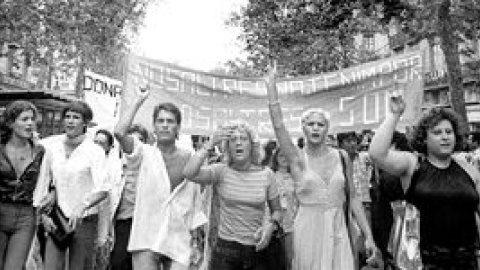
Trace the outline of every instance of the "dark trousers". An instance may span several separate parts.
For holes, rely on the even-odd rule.
[[[455,270],[459,269],[464,270],[478,270],[477,261],[474,248],[460,248],[456,249],[444,248],[435,246],[421,249],[422,262],[425,270]]]
[[[22,269],[25,265],[31,246],[35,232],[36,218],[36,213],[34,207],[30,205],[15,203],[0,203],[0,270]]]
[[[95,255],[95,242],[98,232],[98,215],[91,215],[82,219],[80,224],[78,224],[73,236],[72,241],[67,248],[61,248],[57,246],[50,236],[47,236],[45,256],[45,270],[61,270],[65,269],[65,265],[67,250],[69,255],[69,270],[87,270],[92,269]]]
[[[267,270],[267,254],[261,251],[256,253],[255,246],[244,245],[237,242],[224,240],[218,237],[214,249],[213,247],[212,258],[210,268],[212,270],[222,269],[223,270]]]
[[[132,224],[132,219],[126,219],[124,220],[116,220],[114,229],[115,233],[114,232],[115,238],[114,247],[111,253],[110,260],[110,265],[112,270],[133,270],[132,258],[131,254],[127,250]]]

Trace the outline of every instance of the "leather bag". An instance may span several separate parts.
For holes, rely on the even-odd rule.
[[[65,215],[58,205],[55,205],[52,209],[49,215],[56,227],[55,231],[50,232],[49,234],[57,246],[61,248],[65,248],[69,246],[73,237],[74,231],[69,224],[69,219]]]

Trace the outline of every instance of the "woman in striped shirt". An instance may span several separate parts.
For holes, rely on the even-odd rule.
[[[281,209],[279,197],[279,192],[272,170],[260,165],[261,157],[260,143],[252,129],[245,122],[233,122],[217,131],[209,142],[192,157],[184,169],[184,174],[187,178],[203,184],[207,183],[213,185],[219,197],[219,213],[218,236],[213,248],[212,257],[210,268],[227,270],[234,269],[253,269],[258,270],[267,269],[267,257],[262,253],[268,245],[273,234],[279,227],[279,222],[281,218]],[[226,156],[226,162],[202,167],[210,149],[223,141],[225,142]],[[271,211],[271,217],[267,222],[263,222],[265,211],[266,201]]]

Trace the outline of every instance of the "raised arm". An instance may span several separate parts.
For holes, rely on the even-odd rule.
[[[132,106],[126,109],[125,113],[121,116],[119,120],[114,129],[114,134],[116,138],[121,146],[123,151],[128,154],[131,154],[133,150],[133,138],[127,134],[127,132],[132,123],[135,116],[138,110],[147,98],[149,94],[149,88],[148,86],[144,88],[140,87],[137,91],[137,96],[136,94],[135,100]]]
[[[224,139],[228,138],[228,131],[224,129],[218,129],[209,141],[200,149],[196,151],[194,155],[190,158],[188,162],[184,168],[183,173],[186,178],[194,182],[201,184],[206,184],[210,183],[215,179],[212,179],[211,171],[207,167],[202,167],[205,163],[205,161],[208,156],[210,150],[211,150]]]
[[[265,79],[267,90],[269,106],[269,111],[272,124],[276,137],[279,143],[281,148],[285,155],[290,165],[293,166],[299,161],[299,155],[298,150],[294,144],[290,135],[284,123],[283,116],[279,100],[278,99],[278,91],[276,85],[276,63],[272,63],[269,73]]]
[[[402,184],[405,190],[409,185],[409,177],[404,177],[409,175],[413,171],[412,167],[416,166],[416,159],[415,155],[409,152],[399,151],[391,149],[392,138],[396,126],[405,108],[405,104],[401,96],[392,96],[390,100],[390,110],[387,114],[386,118],[376,131],[369,148],[369,154],[373,161],[382,169],[396,176],[400,176],[402,180]]]

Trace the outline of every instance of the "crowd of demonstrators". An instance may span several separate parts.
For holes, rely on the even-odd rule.
[[[302,127],[305,143],[303,151],[299,151],[295,146],[284,123],[275,80],[275,67],[272,67],[270,73],[266,79],[270,113],[275,134],[282,150],[288,161],[295,186],[295,191],[299,204],[294,226],[294,250],[293,269],[355,269],[356,264],[349,237],[347,222],[349,213],[345,213],[344,205],[346,201],[366,238],[365,245],[372,259],[376,249],[363,207],[353,187],[352,174],[352,163],[345,152],[326,145],[326,140],[329,124],[329,114],[322,109],[312,109],[305,112],[302,117]]]
[[[330,116],[322,109],[308,109],[301,117],[302,137],[294,142],[285,126],[275,83],[275,67],[266,78],[270,115],[276,138],[262,146],[254,129],[242,120],[226,122],[218,128],[209,140],[197,145],[195,152],[180,147],[177,142],[182,122],[181,112],[175,104],[159,103],[152,111],[153,137],[144,126],[132,123],[138,110],[149,96],[149,87],[139,87],[133,105],[126,109],[112,133],[104,129],[96,130],[92,137],[87,136],[87,127],[94,116],[90,107],[83,101],[71,101],[61,114],[64,133],[39,140],[34,138],[37,109],[27,101],[15,101],[7,106],[0,123],[0,270],[24,269],[33,242],[39,242],[43,269],[127,270],[132,269],[190,270],[194,269],[251,270],[289,269],[298,270],[347,269],[397,269],[389,248],[395,216],[391,203],[401,200],[413,204],[420,212],[420,252],[424,269],[478,269],[476,256],[480,243],[477,221],[480,198],[480,133],[473,132],[464,137],[457,114],[446,108],[428,110],[408,136],[394,130],[406,106],[401,97],[391,97],[389,112],[370,142],[370,132],[359,137],[358,133],[329,134]],[[465,137],[469,140],[467,152],[456,154],[465,147]],[[209,240],[202,241],[204,232]]]
[[[369,152],[376,165],[381,169],[387,171],[391,174],[400,178],[406,201],[417,207],[420,213],[420,252],[424,269],[478,269],[476,253],[478,249],[478,233],[475,215],[479,213],[479,194],[480,182],[478,170],[463,160],[454,158],[454,151],[461,150],[463,137],[458,115],[450,109],[440,108],[434,108],[423,115],[413,132],[411,145],[416,152],[400,151],[390,148],[395,128],[405,108],[405,104],[402,97],[391,97],[389,112],[384,121],[377,130],[370,146]]]

